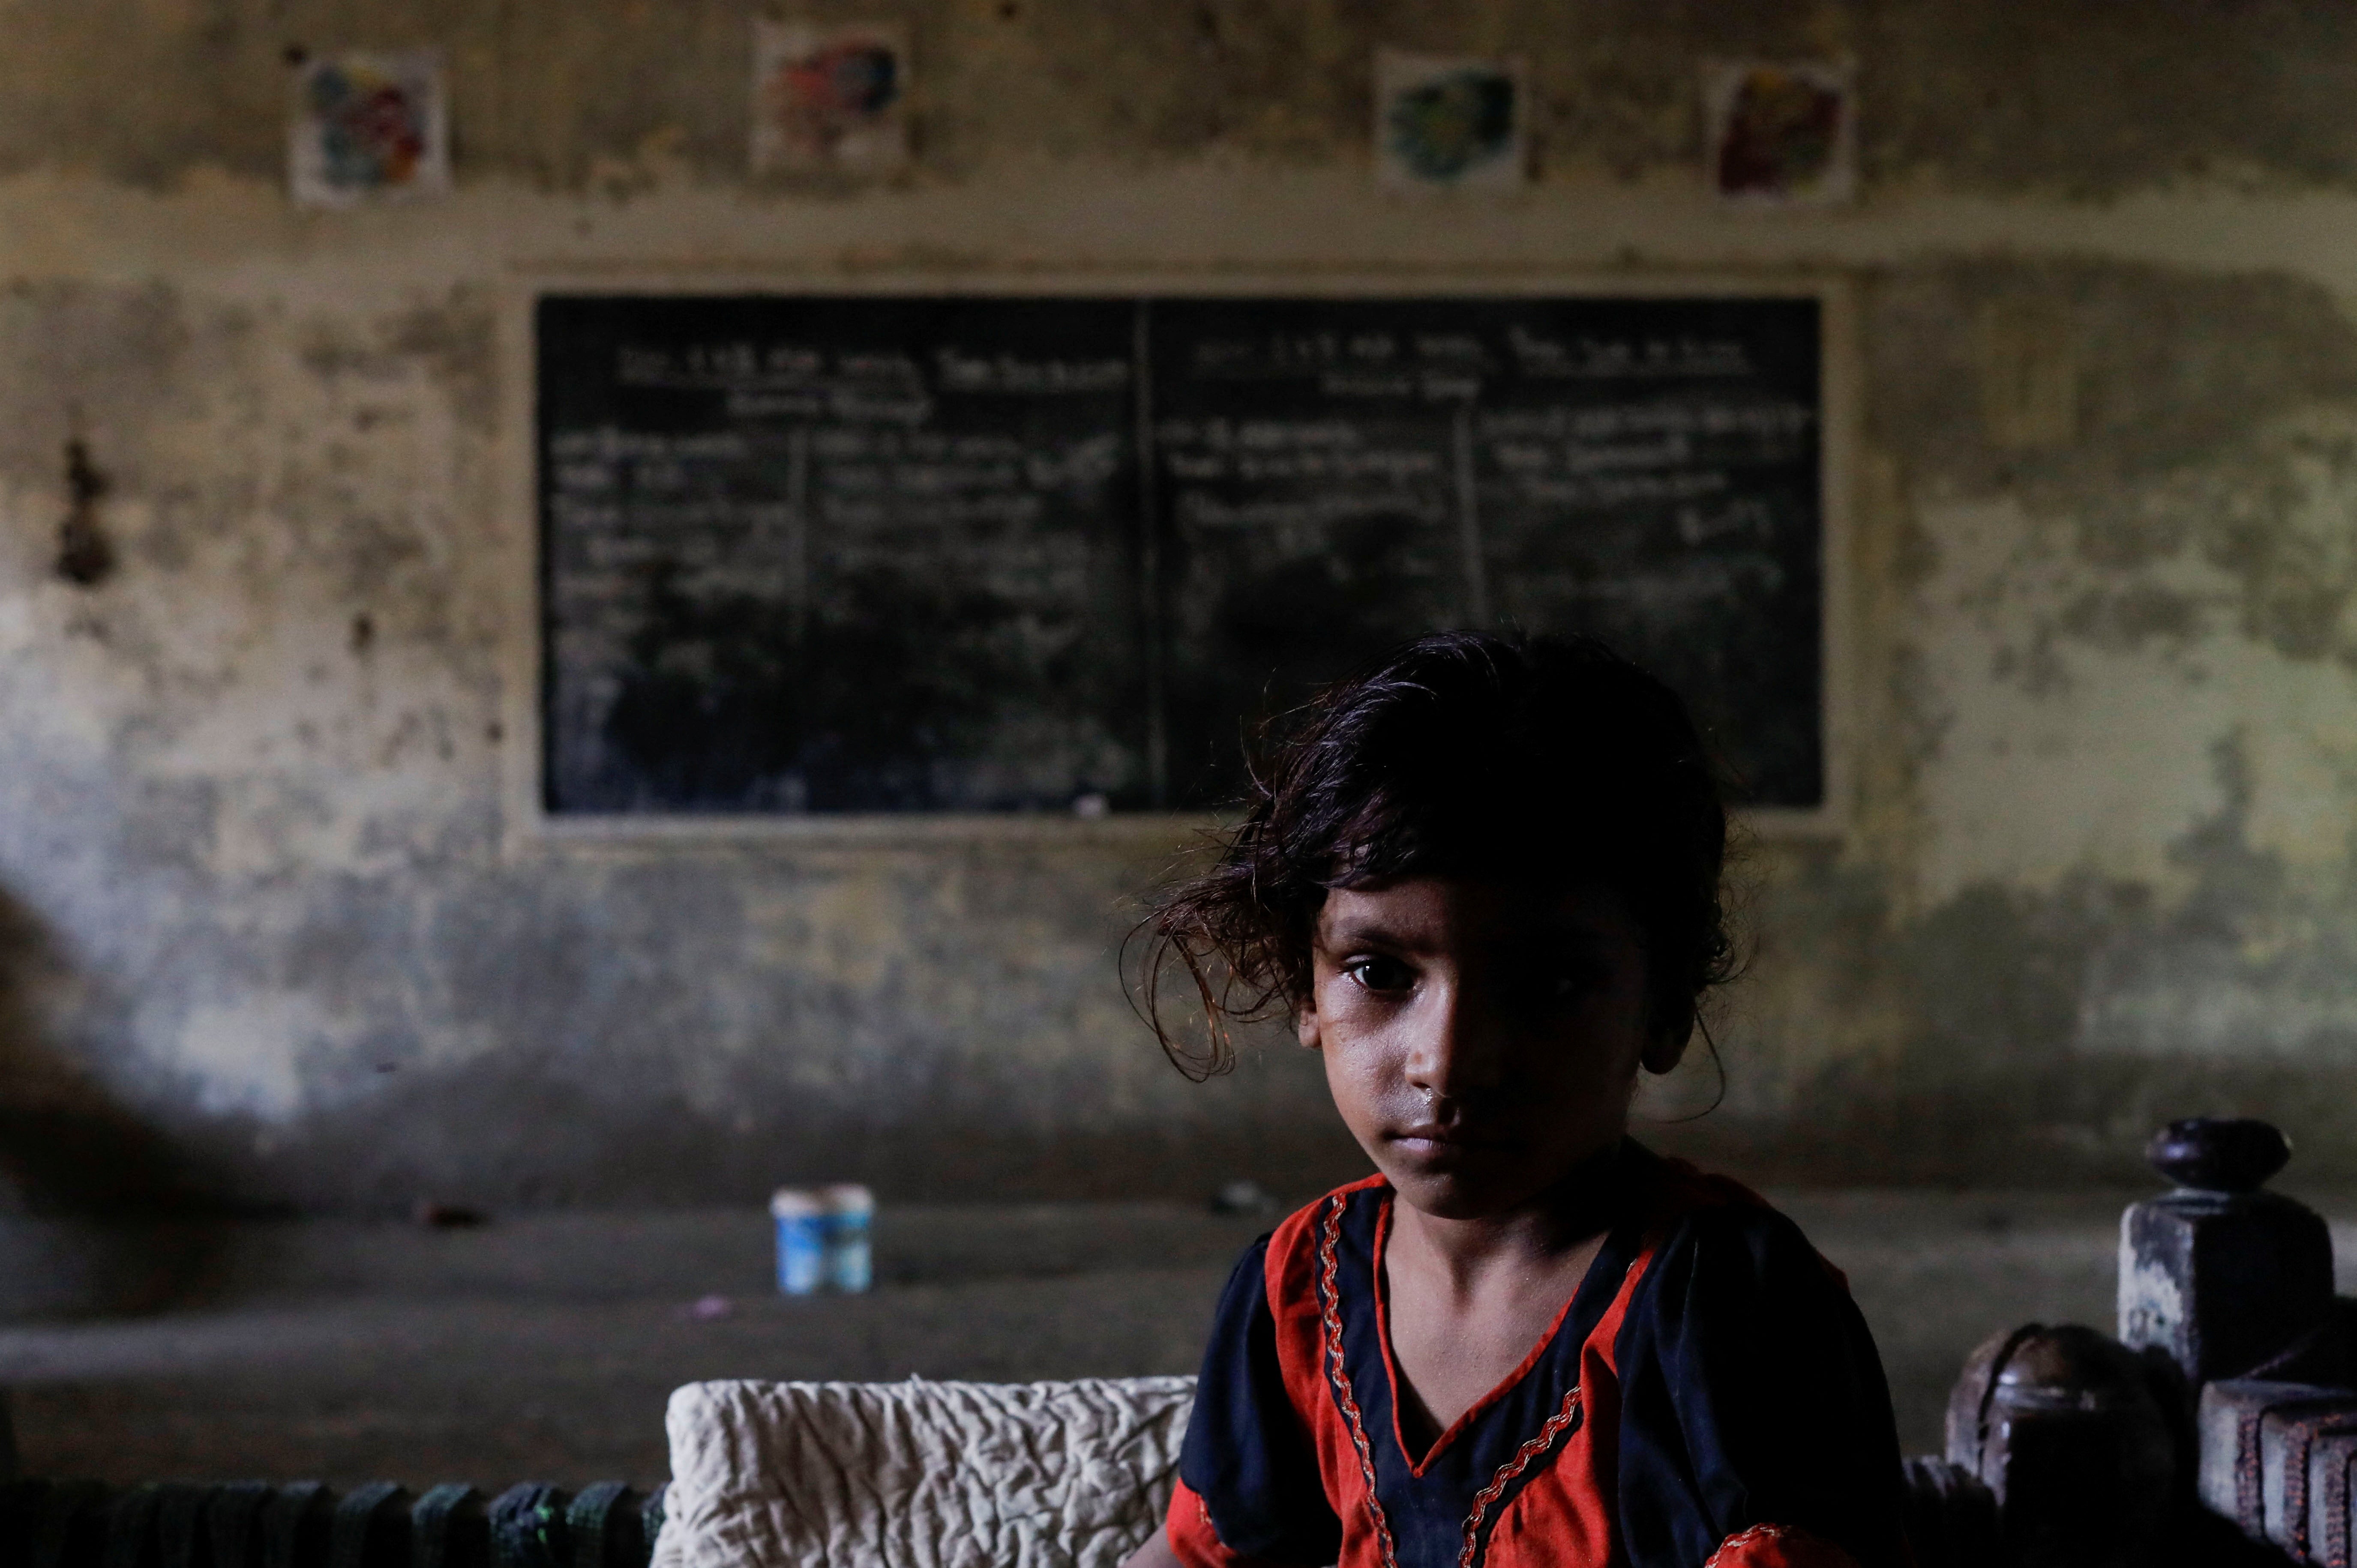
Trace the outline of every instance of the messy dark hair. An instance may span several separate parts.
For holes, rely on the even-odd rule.
[[[1329,891],[1422,874],[1604,888],[1618,896],[1641,932],[1648,970],[1648,1027],[1659,1037],[1689,1038],[1702,996],[1737,969],[1721,889],[1728,831],[1717,771],[1681,699],[1663,683],[1592,639],[1521,639],[1469,631],[1425,636],[1383,656],[1271,726],[1251,769],[1241,824],[1217,841],[1213,865],[1164,892],[1134,935],[1146,939],[1137,1001],[1168,1056],[1192,1079],[1227,1071],[1235,1060],[1228,1025],[1291,1014],[1310,992],[1312,928]],[[1200,1049],[1166,1024],[1160,983],[1175,961],[1191,981],[1207,1026]]]

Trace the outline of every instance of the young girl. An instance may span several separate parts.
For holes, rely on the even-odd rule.
[[[1731,970],[1720,897],[1726,817],[1701,742],[1677,697],[1599,646],[1444,633],[1424,639],[1323,696],[1262,779],[1222,860],[1157,909],[1146,996],[1168,957],[1184,963],[1212,1016],[1208,1058],[1164,1046],[1200,1074],[1228,1065],[1223,1018],[1288,1012],[1303,1044],[1320,1054],[1337,1111],[1379,1172],[1298,1210],[1242,1258],[1218,1307],[1165,1531],[1133,1555],[1127,1568],[1268,1563],[1354,1567],[1903,1568],[1900,1462],[1887,1390],[1873,1342],[1841,1279],[1791,1224],[1742,1187],[1650,1153],[1625,1133],[1637,1073],[1671,1071],[1695,1029],[1697,999]]]

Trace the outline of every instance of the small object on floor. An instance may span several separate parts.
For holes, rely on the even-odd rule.
[[[773,1194],[770,1203],[776,1235],[778,1287],[781,1294],[798,1295],[815,1294],[825,1282],[827,1223],[824,1207],[817,1196],[802,1188],[780,1187]]]
[[[708,1294],[698,1298],[688,1305],[684,1315],[693,1321],[710,1321],[728,1317],[734,1311],[733,1302],[726,1295]]]
[[[1275,1196],[1256,1182],[1247,1179],[1240,1179],[1223,1184],[1212,1197],[1210,1206],[1211,1212],[1222,1214],[1275,1214],[1281,1205]]]
[[[431,1229],[465,1229],[479,1227],[488,1222],[488,1217],[482,1210],[465,1206],[421,1199],[413,1208],[413,1219],[418,1225]]]
[[[831,1289],[846,1294],[866,1293],[873,1281],[871,1234],[875,1201],[869,1189],[858,1184],[834,1184],[821,1189],[819,1197],[825,1212],[825,1283]]]

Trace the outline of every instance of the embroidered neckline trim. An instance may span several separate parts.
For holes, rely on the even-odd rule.
[[[1350,1381],[1344,1354],[1338,1287],[1338,1243],[1346,1195],[1338,1193],[1329,1197],[1319,1245],[1319,1288],[1325,1355],[1329,1385],[1351,1434],[1361,1472],[1369,1515],[1376,1534],[1384,1568],[1396,1568],[1395,1551],[1388,1522],[1380,1501],[1371,1448]]]
[[[1371,1445],[1349,1377],[1339,1306],[1339,1240],[1348,1194],[1329,1195],[1320,1228],[1318,1283],[1326,1368],[1330,1389],[1348,1428],[1361,1472],[1370,1519],[1375,1531],[1384,1568],[1397,1568],[1394,1541],[1378,1492]],[[1483,1527],[1489,1513],[1514,1480],[1579,1423],[1581,1406],[1579,1386],[1576,1381],[1539,1431],[1519,1446],[1476,1496],[1462,1527],[1462,1543],[1457,1568],[1474,1568],[1483,1553]]]
[[[1394,1439],[1414,1478],[1422,1479],[1429,1468],[1483,1416],[1515,1392],[1555,1348],[1585,1286],[1585,1276],[1566,1299],[1547,1327],[1516,1367],[1470,1405],[1439,1434],[1420,1458],[1409,1455],[1400,1420],[1396,1359],[1391,1340],[1384,1255],[1397,1197],[1395,1191],[1385,1187],[1378,1217],[1371,1269],[1371,1285],[1375,1302],[1378,1342],[1393,1399]]]
[[[1558,1437],[1577,1424],[1580,1412],[1580,1390],[1576,1383],[1566,1393],[1561,1406],[1532,1438],[1523,1444],[1476,1497],[1465,1523],[1458,1568],[1474,1568],[1481,1542],[1480,1530],[1486,1513],[1526,1466],[1552,1448]]]
[[[1738,1552],[1751,1544],[1797,1541],[1808,1539],[1804,1532],[1780,1524],[1763,1523],[1752,1526],[1726,1539],[1705,1563],[1703,1568],[1720,1568],[1722,1558],[1730,1552]]]

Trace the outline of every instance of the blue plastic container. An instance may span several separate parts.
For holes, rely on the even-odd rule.
[[[830,1217],[819,1196],[799,1188],[779,1188],[773,1195],[770,1205],[776,1233],[778,1289],[783,1294],[799,1296],[817,1293],[826,1283],[828,1275]]]
[[[862,1294],[870,1288],[873,1274],[871,1236],[874,1198],[866,1187],[854,1184],[841,1184],[823,1188],[818,1196],[824,1208],[826,1227],[825,1282],[832,1289],[847,1294]]]

